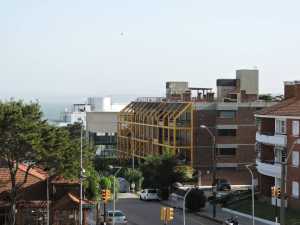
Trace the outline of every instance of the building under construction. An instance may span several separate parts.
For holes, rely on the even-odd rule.
[[[199,88],[189,87],[188,82],[166,82],[166,97],[160,98],[139,98],[128,105],[118,114],[118,146],[119,156],[128,159],[136,159],[143,158],[148,155],[160,155],[167,151],[174,152],[179,164],[191,165],[201,175],[201,180],[203,184],[212,182],[208,178],[212,168],[212,164],[216,163],[219,178],[227,177],[231,183],[248,183],[248,177],[241,173],[244,165],[255,161],[255,137],[256,127],[254,113],[258,110],[268,106],[273,103],[258,100],[258,70],[237,70],[235,79],[217,79],[217,95],[209,88]],[[207,130],[199,128],[203,124],[212,132],[216,140],[215,151],[213,151],[212,139]],[[232,174],[239,171],[236,176]]]

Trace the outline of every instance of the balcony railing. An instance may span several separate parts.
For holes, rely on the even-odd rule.
[[[256,160],[257,168],[258,172],[263,175],[268,176],[279,178],[281,178],[281,164],[276,162],[270,163],[270,161],[262,161],[258,159]]]
[[[281,135],[270,133],[269,134],[257,132],[256,135],[256,141],[261,143],[274,145],[285,146],[286,146],[287,142],[287,138],[286,135]]]

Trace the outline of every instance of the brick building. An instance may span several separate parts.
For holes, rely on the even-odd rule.
[[[16,210],[17,208],[16,221],[16,225],[25,225],[30,224],[47,225],[47,207],[49,203],[50,224],[57,225],[71,224],[78,225],[79,223],[79,206],[80,202],[79,193],[79,180],[65,179],[62,177],[57,176],[49,177],[47,172],[39,168],[36,167],[29,170],[27,180],[18,192],[17,197]],[[9,220],[10,200],[9,196],[11,189],[10,173],[5,162],[0,160],[0,224],[6,225],[10,224]],[[82,200],[83,210],[83,224],[86,225],[91,221],[96,220],[95,202],[84,199]],[[25,164],[19,164],[16,179],[17,184],[23,183],[27,167]],[[47,201],[47,191],[49,194],[49,202]]]
[[[120,157],[133,158],[142,158],[150,154],[158,155],[167,150],[173,151],[178,159],[178,162],[192,166],[201,176],[201,184],[211,184],[211,172],[213,160],[212,141],[207,131],[200,128],[201,124],[207,126],[216,138],[216,157],[217,177],[226,178],[233,184],[246,184],[250,182],[249,175],[245,169],[244,165],[255,161],[255,140],[256,126],[254,116],[256,111],[269,106],[275,103],[258,100],[258,70],[236,70],[236,79],[217,79],[217,96],[213,93],[212,88],[199,88],[189,87],[188,82],[167,82],[166,89],[166,97],[160,98],[140,98],[132,102],[119,113],[118,120],[118,148]]]
[[[271,199],[273,205],[275,202],[275,198],[271,198],[271,186],[280,187],[282,162],[289,156],[287,163],[287,175],[286,177],[287,183],[286,187],[288,196],[287,205],[293,208],[300,208],[299,192],[300,176],[299,159],[300,145],[296,144],[293,149],[291,149],[295,140],[299,139],[300,107],[300,84],[299,80],[294,82],[285,82],[284,91],[284,95],[285,99],[279,103],[269,108],[263,110],[256,114],[255,116],[257,120],[258,128],[256,136],[257,148],[257,169],[259,173],[259,177],[261,192]],[[278,199],[278,205],[280,205],[280,199]]]

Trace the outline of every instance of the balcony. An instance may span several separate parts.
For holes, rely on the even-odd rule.
[[[281,164],[277,163],[271,164],[272,163],[263,162],[258,159],[256,160],[257,168],[258,172],[266,176],[276,177],[277,178],[281,178]]]
[[[256,141],[261,143],[274,145],[283,146],[285,147],[287,144],[287,139],[286,135],[282,135],[276,134],[275,135],[270,133],[261,133],[257,132],[256,135]]]

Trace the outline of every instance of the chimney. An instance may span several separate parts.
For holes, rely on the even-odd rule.
[[[295,81],[294,84],[294,94],[297,100],[300,100],[300,81],[298,80],[299,81]]]
[[[296,90],[295,89],[296,86],[294,82],[293,82],[288,81],[284,82],[284,98],[286,99],[290,98],[295,97]]]

